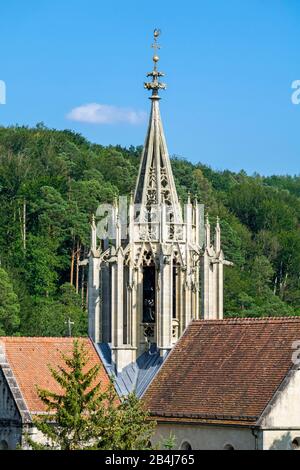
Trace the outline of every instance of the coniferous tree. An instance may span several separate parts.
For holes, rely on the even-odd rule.
[[[155,423],[148,420],[148,414],[143,408],[141,403],[135,395],[131,394],[122,401],[118,398],[112,382],[104,389],[98,379],[100,366],[96,365],[87,370],[89,359],[88,352],[80,340],[74,340],[73,352],[70,357],[63,355],[64,365],[56,369],[50,368],[52,375],[62,390],[61,394],[38,388],[38,395],[47,408],[47,413],[36,418],[34,423],[38,430],[44,435],[45,444],[38,443],[28,436],[26,441],[32,449],[41,450],[85,450],[83,449],[139,450],[149,448],[150,439],[154,430]]]
[[[45,436],[46,444],[38,444],[28,437],[28,442],[33,449],[43,450],[47,449],[76,450],[90,447],[93,439],[92,427],[90,423],[91,417],[94,413],[99,413],[103,399],[103,392],[101,392],[101,384],[97,380],[99,369],[98,364],[88,370],[84,371],[89,361],[89,357],[84,345],[77,340],[74,340],[73,351],[71,356],[62,355],[65,364],[57,369],[50,367],[51,374],[63,391],[60,393],[55,393],[50,390],[38,389],[38,396],[47,408],[47,414],[36,417],[35,424],[38,430]]]

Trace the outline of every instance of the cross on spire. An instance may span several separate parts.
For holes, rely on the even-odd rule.
[[[151,46],[155,51],[155,55],[156,55],[158,48],[159,50],[161,46],[157,43],[157,40],[159,36],[161,33],[162,32],[158,29],[155,29],[153,35],[154,33],[154,44],[151,45]]]
[[[152,77],[152,81],[150,82],[145,82],[143,87],[149,90],[152,90],[152,94],[149,99],[161,99],[158,95],[159,88],[160,89],[166,89],[166,84],[161,82],[159,82],[159,77],[163,77],[165,74],[157,70],[157,64],[159,60],[159,56],[157,54],[157,50],[160,49],[160,45],[156,42],[161,32],[159,29],[155,29],[153,34],[154,36],[154,43],[150,46],[155,50],[153,58],[154,66],[152,71],[147,74],[147,77]]]

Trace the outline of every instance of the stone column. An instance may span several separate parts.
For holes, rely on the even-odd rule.
[[[219,264],[218,265],[218,277],[217,290],[218,294],[217,307],[217,318],[219,319],[223,319],[223,260],[220,260]]]
[[[131,309],[129,313],[131,317],[130,324],[131,322],[131,345],[136,348],[138,347],[138,336],[139,326],[140,320],[138,316],[138,281],[139,283],[138,274],[138,269],[134,267],[131,271],[132,280],[131,299]]]
[[[99,290],[100,282],[100,259],[92,254],[89,258],[89,270],[88,293],[88,318],[89,322],[88,329],[88,333],[92,340],[97,344],[100,340],[100,294]]]
[[[188,326],[192,318],[192,285],[190,271],[188,270],[187,269],[185,277],[184,290],[184,329]]]
[[[124,365],[124,358],[122,357],[123,341],[123,310],[124,294],[123,257],[121,249],[119,249],[117,255],[117,261],[112,264],[111,298],[112,322],[112,355],[113,361],[116,365],[117,371],[121,371]]]
[[[223,253],[221,249],[221,232],[219,218],[218,216],[215,231],[215,247],[216,255],[218,260],[218,264],[216,266],[217,273],[216,276],[216,283],[215,287],[216,291],[216,318],[223,319],[223,263],[224,259],[223,257]]]
[[[185,286],[185,272],[184,268],[181,267],[179,274],[180,279],[179,280],[180,297],[179,298],[179,337],[182,335],[185,328],[185,289],[184,284]]]
[[[215,317],[216,293],[216,265],[212,263],[210,258],[209,267],[209,304],[208,315],[208,319],[214,319]]]
[[[192,318],[195,319],[199,319],[200,312],[199,311],[199,267],[195,264],[194,268],[193,281],[192,302]]]
[[[160,305],[158,306],[157,325],[157,346],[160,351],[161,355],[172,348],[172,308],[173,278],[172,274],[173,262],[170,256],[163,255],[161,258],[160,267],[160,279],[158,289],[159,289]]]
[[[191,203],[190,196],[189,194],[188,196],[188,200],[185,206],[185,215],[186,235],[186,242],[188,243],[192,241],[193,235],[193,228],[192,224],[193,218],[193,207]]]
[[[135,312],[136,318],[135,322],[136,332],[136,341],[138,348],[138,355],[144,352],[145,343],[145,339],[142,335],[141,329],[141,325],[143,321],[143,267],[141,264],[136,270],[135,279],[136,277],[136,307]]]
[[[195,199],[193,203],[193,216],[194,230],[194,234],[193,239],[194,243],[198,246],[200,243],[200,214],[199,207],[197,199]]]
[[[201,259],[201,318],[205,320],[209,319],[210,301],[210,294],[209,296],[210,288],[210,260],[206,249]]]
[[[107,263],[103,263],[101,267],[101,296],[102,300],[101,305],[101,322],[100,329],[101,331],[100,342],[110,343],[112,339],[111,334],[111,309],[110,307],[111,303],[111,299],[108,294],[110,291],[110,277],[109,266]]]
[[[129,266],[128,269],[128,279],[127,281],[128,283],[126,287],[127,299],[126,305],[127,325],[127,344],[132,344],[132,308],[133,304],[132,300],[133,292],[133,271],[131,266]]]
[[[186,253],[186,267],[184,279],[184,328],[186,328],[190,322],[192,317],[192,272],[191,253],[188,242],[185,247]]]

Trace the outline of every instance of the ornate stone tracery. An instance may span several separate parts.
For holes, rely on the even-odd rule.
[[[140,168],[134,195],[129,205],[128,237],[122,241],[119,236],[110,241],[110,247],[105,250],[96,246],[96,226],[92,224],[92,244],[89,263],[89,334],[96,343],[103,342],[109,343],[116,371],[120,371],[127,365],[135,361],[145,351],[154,345],[162,356],[171,349],[190,321],[201,317],[205,319],[223,318],[223,265],[229,263],[224,260],[220,242],[220,225],[218,219],[215,231],[214,244],[211,243],[210,225],[207,217],[205,226],[197,201],[192,204],[189,196],[185,208],[184,215],[178,199],[159,109],[159,90],[166,86],[158,81],[163,74],[157,70],[158,57],[155,55],[154,70],[147,76],[152,77],[152,81],[145,84],[145,88],[152,91],[150,120],[141,159]],[[118,218],[118,208],[114,207],[112,219],[116,221],[116,234],[120,233]],[[202,234],[204,230],[204,242],[201,242]]]

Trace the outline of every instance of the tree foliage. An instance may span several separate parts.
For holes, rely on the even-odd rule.
[[[140,450],[149,448],[149,442],[154,430],[155,423],[148,420],[148,414],[142,407],[141,403],[136,396],[132,394],[120,401],[111,382],[105,389],[99,378],[99,366],[95,365],[89,368],[89,354],[80,340],[74,340],[72,356],[63,355],[64,365],[58,368],[50,368],[52,375],[61,388],[61,393],[57,393],[50,390],[38,389],[38,395],[48,411],[35,419],[35,425],[44,437],[44,443],[39,443],[28,436],[27,441],[31,448],[38,450],[81,450],[85,449],[96,450]]]
[[[0,268],[0,335],[10,335],[14,334],[17,330],[19,326],[20,320],[20,307],[17,295],[16,294],[13,289],[13,286],[10,280],[8,275],[4,269]]]

